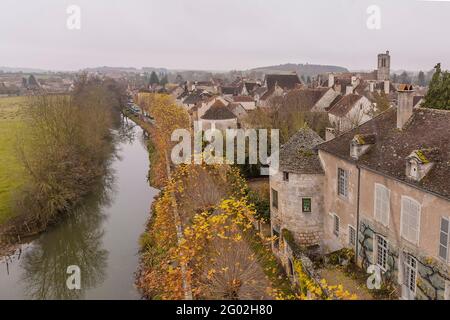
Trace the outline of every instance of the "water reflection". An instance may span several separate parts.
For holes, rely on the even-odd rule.
[[[122,120],[122,125],[118,128],[116,132],[116,136],[119,142],[132,144],[135,140],[136,136],[136,129],[137,125],[132,121],[128,118],[124,116]]]
[[[116,129],[116,151],[111,158],[109,171],[102,184],[98,186],[98,190],[89,197],[82,206],[63,219],[50,230],[40,236],[9,259],[10,264],[3,264],[0,260],[0,299],[139,299],[140,295],[134,286],[134,273],[137,269],[138,261],[138,238],[144,230],[152,197],[156,194],[157,190],[150,188],[146,180],[149,163],[145,139],[142,130],[131,121],[124,120],[122,127]],[[70,264],[79,266],[81,273],[81,290],[69,290],[65,283],[72,274],[67,274],[67,268]]]
[[[104,232],[101,226],[105,216],[99,208],[108,204],[110,198],[107,192],[102,192],[102,195],[96,194],[90,197],[89,201],[80,208],[76,210],[66,219],[57,226],[58,232],[50,231],[46,237],[41,237],[35,241],[33,250],[27,251],[22,258],[22,267],[24,271],[22,280],[26,287],[25,291],[29,298],[36,299],[82,299],[85,291],[100,284],[105,278],[105,269],[107,265],[108,253],[102,246],[102,239]],[[66,272],[69,265],[78,265],[81,271],[81,290],[69,290],[66,285],[66,281],[69,276]]]

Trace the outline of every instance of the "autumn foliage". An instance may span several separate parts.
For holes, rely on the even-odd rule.
[[[174,143],[170,141],[172,131],[179,128],[189,128],[189,119],[185,111],[173,103],[169,96],[150,94],[139,98],[142,107],[154,117],[156,124],[151,130],[151,138],[157,157],[153,157],[151,162],[152,182],[162,189],[158,198],[153,202],[151,217],[147,230],[141,238],[142,254],[141,270],[137,283],[146,298],[153,299],[267,299],[273,298],[294,299],[317,298],[324,298],[324,286],[319,286],[306,278],[302,279],[304,286],[302,291],[297,294],[280,293],[274,286],[274,282],[266,270],[275,268],[261,261],[263,255],[255,249],[255,233],[252,229],[255,218],[255,207],[246,182],[237,168],[227,164],[183,164],[175,167],[168,162],[168,155]],[[326,286],[327,294],[332,293],[335,298],[345,298],[349,295],[340,287]],[[269,250],[270,241],[265,242],[258,238],[263,248]],[[297,268],[299,277],[303,277],[302,268]],[[272,260],[277,260],[270,254]],[[307,297],[304,292],[310,292]]]

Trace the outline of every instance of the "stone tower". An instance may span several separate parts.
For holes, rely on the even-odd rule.
[[[377,79],[378,81],[382,81],[389,80],[390,78],[390,58],[389,51],[385,51],[387,52],[385,53],[378,54],[378,60]]]

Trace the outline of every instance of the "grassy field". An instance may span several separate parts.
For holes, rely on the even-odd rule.
[[[25,181],[24,173],[22,168],[17,159],[15,145],[16,147],[17,137],[24,128],[23,123],[23,107],[27,102],[27,97],[0,97],[0,224],[3,223],[14,215],[12,208],[12,197],[14,193]]]

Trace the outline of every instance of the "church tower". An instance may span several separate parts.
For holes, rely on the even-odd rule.
[[[378,81],[382,81],[389,80],[390,78],[390,58],[389,51],[385,51],[387,52],[385,53],[378,54],[378,60],[377,79]]]

